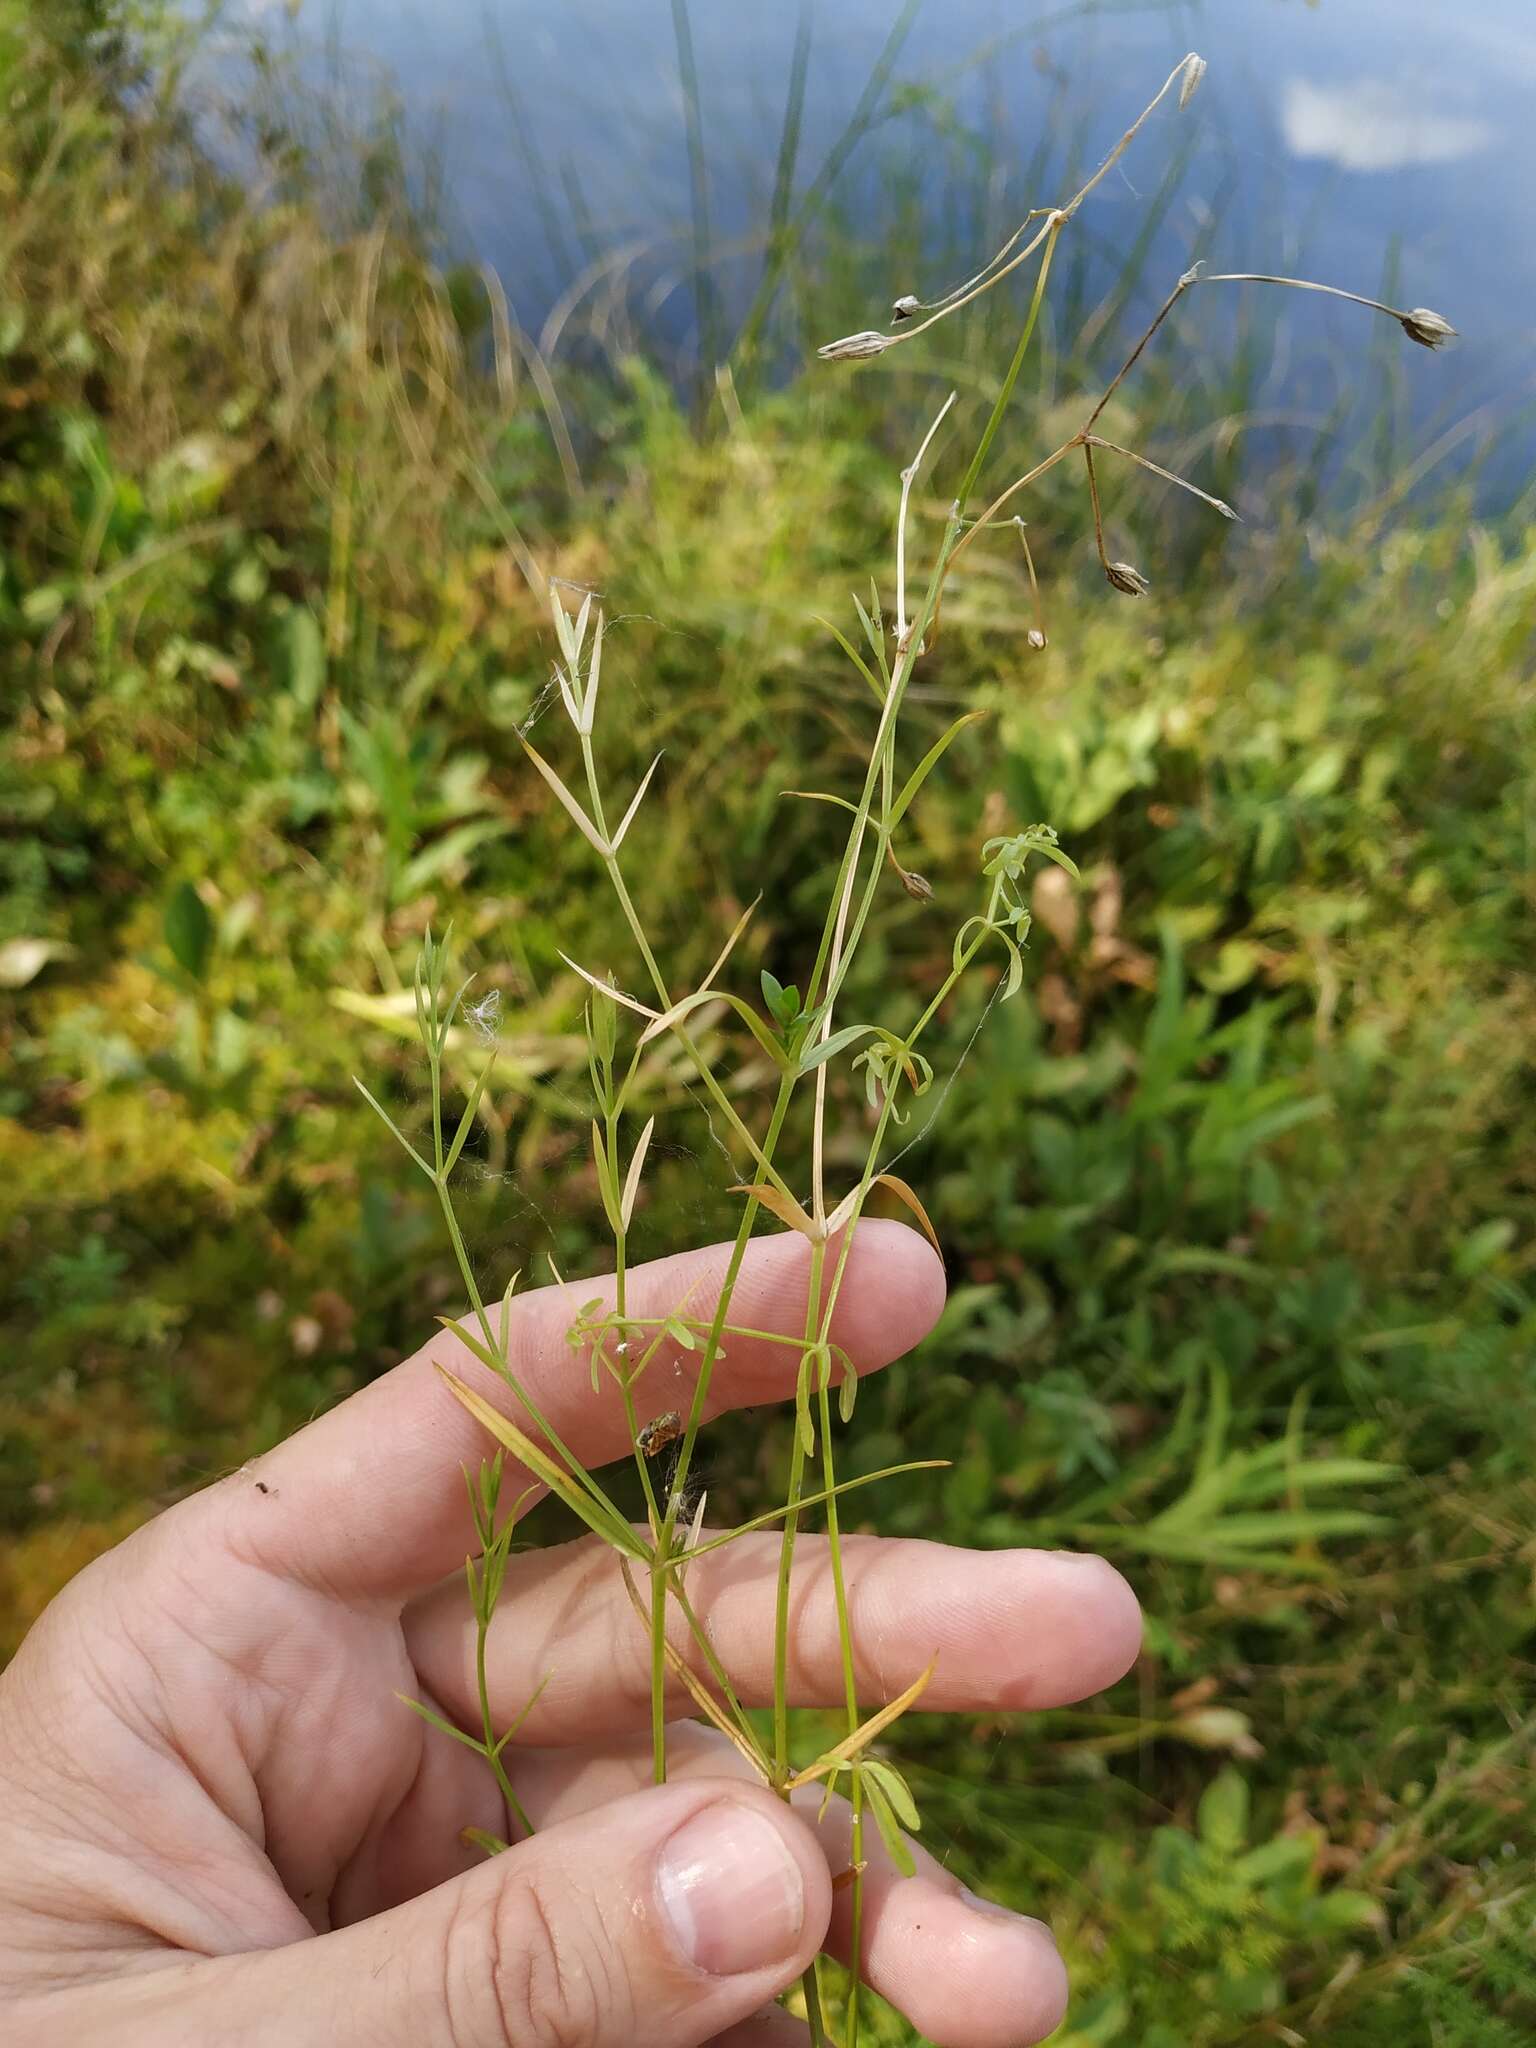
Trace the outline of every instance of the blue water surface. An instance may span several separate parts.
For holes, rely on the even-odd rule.
[[[1105,249],[1129,243],[1187,122],[1193,124],[1191,160],[1152,250],[1145,291],[1152,303],[1217,209],[1208,252],[1212,267],[1292,271],[1373,291],[1387,278],[1403,304],[1436,307],[1462,331],[1454,356],[1408,362],[1409,406],[1426,432],[1468,422],[1467,438],[1503,437],[1501,471],[1516,484],[1528,445],[1536,287],[1531,194],[1536,191],[1536,0],[1147,0],[1064,7],[1022,0],[921,0],[880,101],[887,112],[841,173],[840,198],[857,212],[892,169],[933,148],[933,107],[898,110],[907,87],[942,97],[1018,174],[1054,105],[1091,164],[1184,51],[1198,48],[1211,68],[1188,114],[1161,113],[1136,150],[1093,197],[1090,226]],[[535,334],[575,280],[594,275],[609,254],[645,246],[657,323],[683,346],[695,309],[688,287],[689,168],[673,0],[242,0],[248,17],[361,107],[386,86],[442,166],[449,240],[498,268],[521,322]],[[722,249],[749,247],[766,217],[801,0],[690,0],[714,238]],[[796,185],[803,190],[844,128],[902,11],[900,0],[810,0],[811,60]],[[1315,299],[1296,306],[1298,379],[1313,343],[1347,366],[1361,315]],[[725,314],[749,291],[751,258],[718,271]],[[1283,405],[1288,368],[1276,363],[1269,398]]]

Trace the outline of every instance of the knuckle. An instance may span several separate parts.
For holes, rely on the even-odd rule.
[[[473,1907],[455,1911],[450,1926],[446,1999],[452,2040],[476,2048],[599,2048],[600,2043],[631,2038],[634,2005],[620,1957],[604,1939],[595,1905],[562,1874],[518,1875]]]

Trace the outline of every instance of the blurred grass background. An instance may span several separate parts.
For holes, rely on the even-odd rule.
[[[350,1084],[361,1072],[407,1120],[419,1113],[406,988],[422,930],[452,919],[465,966],[502,997],[503,1044],[465,1220],[488,1277],[596,1262],[606,1233],[586,1147],[580,989],[557,950],[627,975],[628,952],[587,851],[522,762],[514,734],[546,687],[545,577],[601,587],[614,620],[604,667],[613,781],[667,753],[634,841],[633,889],[684,984],[759,891],[747,966],[796,977],[840,843],[834,813],[777,794],[855,772],[867,711],[825,629],[888,563],[895,484],[939,387],[983,406],[1017,312],[996,296],[933,355],[853,373],[783,371],[908,279],[932,225],[894,177],[877,250],[833,224],[821,256],[786,232],[772,304],[718,381],[682,381],[617,299],[553,375],[511,329],[493,281],[439,261],[397,131],[327,135],[296,83],[257,73],[236,110],[258,180],[214,159],[182,96],[184,49],[157,9],[0,6],[0,1244],[0,1649],[78,1566],[167,1501],[261,1449],[413,1346],[457,1287],[428,1206]],[[929,988],[974,897],[978,842],[1006,820],[1050,819],[1086,873],[1081,893],[1047,876],[1018,1005],[959,1004],[936,1047],[944,1114],[906,1161],[947,1243],[953,1298],[934,1340],[865,1391],[852,1456],[866,1470],[919,1448],[954,1465],[881,1494],[880,1527],[961,1542],[1093,1545],[1132,1576],[1149,1614],[1147,1655],[1114,1695],[1025,1723],[904,1726],[932,1844],[982,1885],[1056,1924],[1075,1970],[1070,2048],[1285,2042],[1516,2044],[1536,2024],[1529,1749],[1536,1558],[1536,984],[1531,947],[1536,540],[1519,515],[1475,517],[1469,479],[1420,486],[1377,335],[1332,467],[1253,457],[1242,427],[1267,340],[1257,309],[1211,345],[1184,319],[1117,426],[1256,516],[1237,538],[1180,501],[1116,478],[1112,520],[1155,588],[1139,605],[1105,594],[1075,494],[1043,490],[1030,518],[1053,644],[1035,656],[1022,562],[976,548],[913,700],[918,728],[985,708],[916,809],[906,851],[936,898],[883,900],[851,1002]],[[728,1231],[736,1214],[687,1074],[659,1052],[647,1083],[659,1119],[640,1241],[656,1252]],[[1093,375],[1075,337],[1112,327],[1136,283],[1136,250],[1109,302],[1068,269],[1015,433],[1041,446]],[[776,1486],[786,1439],[761,1415],[713,1433],[708,1480],[722,1512]],[[1000,240],[971,202],[956,169],[956,247]]]

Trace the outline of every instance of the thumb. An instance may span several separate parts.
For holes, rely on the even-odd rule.
[[[702,1779],[647,1789],[555,1827],[407,1904],[340,1931],[282,1949],[208,1961],[181,1973],[174,1994],[160,1972],[133,1987],[146,2003],[113,2038],[125,2048],[177,2048],[215,2038],[233,2048],[549,2048],[695,2048],[756,2013],[803,1970],[823,1943],[832,1888],[826,1862],[806,1824],[762,1787]]]

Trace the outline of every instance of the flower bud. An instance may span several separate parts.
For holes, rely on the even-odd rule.
[[[913,318],[921,309],[921,303],[915,295],[907,294],[895,299],[892,308],[892,319],[899,322]]]
[[[861,360],[877,356],[892,346],[892,337],[875,330],[864,330],[819,347],[818,354],[824,360]]]
[[[903,888],[910,897],[919,902],[931,901],[934,894],[932,884],[920,873],[902,868],[899,873]]]
[[[1439,314],[1428,308],[1416,308],[1400,316],[1400,323],[1409,338],[1420,345],[1433,349],[1440,347],[1457,336],[1457,330]]]
[[[1125,562],[1107,563],[1105,569],[1106,579],[1115,590],[1135,598],[1146,594],[1150,587],[1148,580],[1135,566]]]
[[[1044,650],[1048,644],[1047,636],[1043,629],[1037,626],[1029,629],[1027,636],[1027,644],[1030,649],[1037,651]]]

